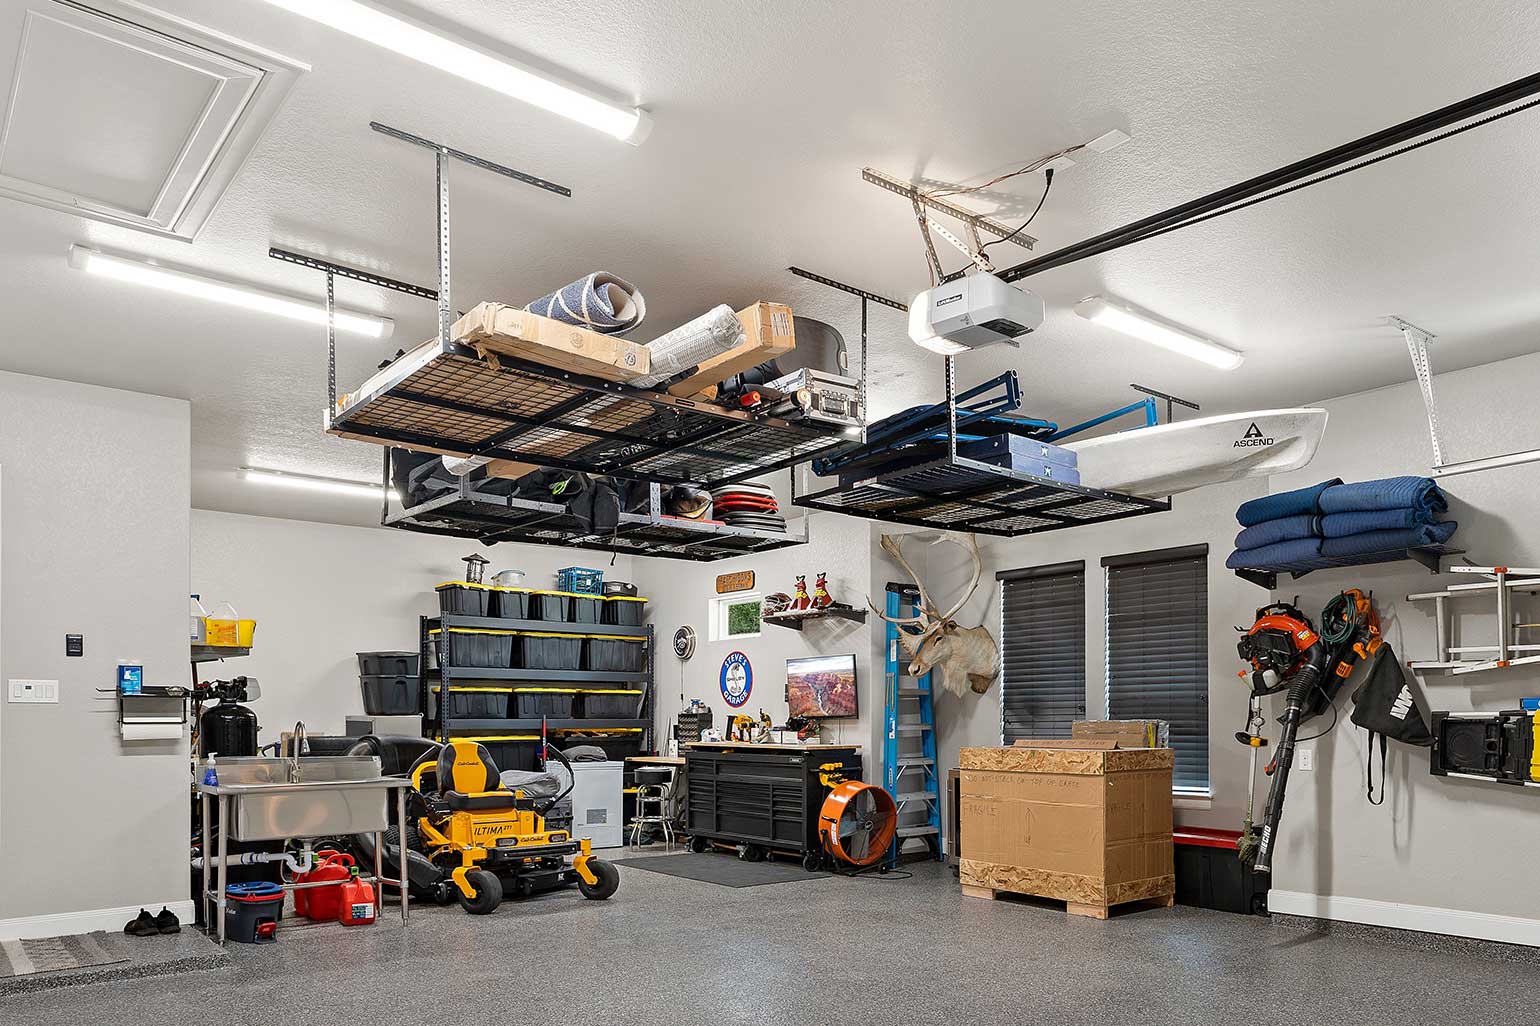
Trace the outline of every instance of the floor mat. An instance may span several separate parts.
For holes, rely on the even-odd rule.
[[[129,957],[119,951],[112,937],[100,932],[74,936],[0,941],[0,979],[127,962]]]
[[[616,861],[615,865],[730,887],[740,888],[826,878],[832,874],[821,872],[809,872],[792,862],[745,862],[731,855],[704,853],[645,857]]]

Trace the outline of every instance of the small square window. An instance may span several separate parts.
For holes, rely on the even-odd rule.
[[[761,632],[762,596],[756,593],[739,593],[712,599],[710,640],[719,641],[759,637]]]

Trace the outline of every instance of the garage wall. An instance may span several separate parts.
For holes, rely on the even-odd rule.
[[[1381,809],[1364,800],[1366,734],[1347,723],[1316,743],[1318,770],[1293,776],[1276,865],[1276,909],[1540,945],[1540,915],[1533,897],[1531,853],[1540,848],[1540,792],[1430,776],[1427,752],[1392,744],[1389,758],[1390,798]],[[1427,475],[1431,459],[1426,420],[1415,383],[1409,383],[1328,402],[1332,421],[1317,460],[1304,471],[1275,478],[1270,486],[1278,492],[1336,475],[1350,481],[1402,474]],[[1533,397],[1540,392],[1540,354],[1441,375],[1435,378],[1446,460],[1470,459],[1540,446],[1540,422],[1533,414]],[[1459,528],[1454,540],[1476,565],[1540,566],[1540,536],[1534,511],[1540,498],[1540,464],[1443,478]],[[1469,580],[1461,575],[1432,576],[1413,563],[1312,575],[1278,590],[1284,598],[1298,591],[1305,610],[1317,610],[1342,586],[1372,589],[1388,640],[1402,660],[1436,657],[1432,604],[1412,605],[1403,596]],[[1531,666],[1457,676],[1427,674],[1421,683],[1433,709],[1493,711],[1516,708],[1521,697],[1540,695],[1540,672]],[[1495,622],[1489,602],[1470,598],[1456,633],[1467,644],[1495,643]],[[1515,601],[1526,622],[1540,621],[1540,602],[1525,595]]]
[[[753,694],[740,712],[757,717],[761,707],[778,724],[785,720],[785,659],[809,655],[856,653],[860,717],[856,719],[830,721],[825,740],[862,745],[867,766],[871,765],[876,728],[882,717],[881,663],[873,664],[870,625],[837,620],[808,624],[802,632],[767,624],[758,638],[711,642],[707,620],[718,574],[753,568],[759,593],[792,592],[796,573],[806,573],[810,589],[819,570],[828,570],[830,590],[836,600],[863,606],[870,577],[870,532],[866,521],[816,512],[809,517],[809,544],[717,562],[701,563],[645,558],[636,559],[636,581],[650,599],[649,616],[658,633],[656,722],[660,749],[679,711],[697,697],[712,708],[714,725],[721,728],[729,710],[720,692],[719,675],[724,657],[736,649],[748,657],[754,669]],[[675,629],[684,623],[693,626],[699,639],[694,657],[682,662],[673,655],[670,640]]]
[[[207,608],[229,599],[243,616],[258,619],[253,655],[201,667],[203,679],[256,676],[263,696],[252,704],[262,726],[261,743],[270,743],[302,719],[311,734],[342,733],[346,715],[363,714],[355,651],[417,649],[417,617],[438,612],[434,584],[463,577],[462,557],[478,551],[491,560],[487,573],[506,568],[525,569],[529,587],[551,587],[555,569],[575,565],[603,568],[607,576],[624,580],[632,575],[630,557],[621,555],[610,567],[611,553],[553,546],[508,544],[481,547],[472,541],[388,529],[352,527],[198,510],[192,516],[192,590],[201,595]]]
[[[187,682],[186,598],[189,569],[189,406],[184,401],[0,372],[0,472],[5,484],[0,514],[0,677],[58,680],[58,705],[0,703],[0,935],[48,935],[118,928],[140,908],[182,903],[190,910],[186,864],[189,766],[186,741],[122,742],[113,697],[96,691],[114,687],[118,659],[142,660],[146,684],[181,684]],[[66,658],[64,634],[84,634],[84,658]],[[40,915],[50,919],[25,925],[15,921]]]
[[[1177,821],[1191,825],[1237,828],[1244,814],[1247,753],[1230,736],[1246,724],[1246,691],[1237,678],[1233,625],[1250,622],[1253,609],[1267,600],[1266,592],[1233,576],[1223,565],[1236,532],[1234,510],[1241,502],[1265,493],[1265,481],[1249,480],[1214,486],[1174,497],[1173,510],[1111,523],[1012,539],[979,537],[986,575],[961,619],[966,624],[983,623],[999,636],[1000,588],[994,572],[1083,559],[1086,571],[1086,665],[1089,718],[1105,717],[1105,576],[1100,562],[1103,556],[1203,543],[1210,546],[1208,565],[1211,801],[1182,799]],[[958,748],[1001,744],[1000,684],[984,695],[944,696],[937,701],[938,731],[944,766],[956,766]],[[963,549],[949,545],[933,549],[926,585],[940,595],[957,595],[966,584],[972,568]]]

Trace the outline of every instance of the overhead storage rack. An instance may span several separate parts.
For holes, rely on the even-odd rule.
[[[700,561],[709,561],[806,543],[806,525],[794,533],[737,528],[717,521],[699,521],[662,514],[660,486],[653,484],[647,511],[622,514],[615,530],[596,532],[591,524],[575,516],[560,504],[489,492],[487,483],[462,478],[456,490],[387,514],[383,523],[394,528],[474,538],[484,543],[507,541],[583,547],[633,554]]]

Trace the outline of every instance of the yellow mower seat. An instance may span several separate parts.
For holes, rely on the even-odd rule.
[[[442,747],[437,766],[437,778],[442,799],[449,808],[459,811],[498,811],[515,809],[517,802],[516,795],[501,784],[499,771],[486,748],[477,742],[464,739],[452,739]]]

